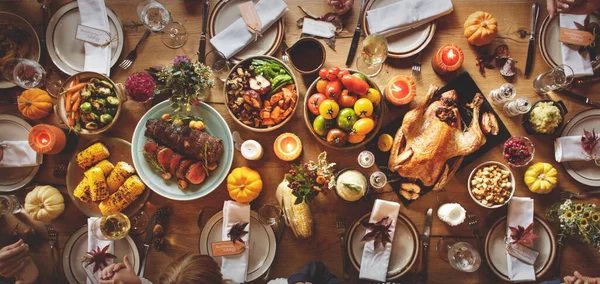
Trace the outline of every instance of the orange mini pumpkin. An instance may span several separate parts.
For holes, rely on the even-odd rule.
[[[52,99],[49,94],[45,91],[38,88],[23,91],[18,98],[18,108],[22,114],[26,117],[30,119],[40,119],[45,117],[49,115],[52,110]]]
[[[496,36],[498,32],[498,25],[497,21],[489,12],[478,11],[471,14],[467,19],[464,24],[464,34],[470,44],[477,46],[480,46],[488,44],[493,41]]]

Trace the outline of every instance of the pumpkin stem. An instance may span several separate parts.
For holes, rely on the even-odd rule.
[[[547,181],[545,180],[547,180],[545,175],[546,174],[542,173],[538,175],[538,179],[541,180]]]
[[[44,205],[45,204],[41,203],[38,205],[39,209],[43,209],[44,207]]]
[[[33,105],[32,101],[28,100],[23,103],[28,107],[32,106]]]
[[[481,27],[486,28],[488,24],[487,21],[483,21],[482,23],[481,21]]]

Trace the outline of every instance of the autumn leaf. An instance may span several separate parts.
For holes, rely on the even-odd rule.
[[[366,228],[371,231],[364,236],[360,241],[374,241],[375,248],[382,247],[391,242],[390,229],[392,222],[388,215],[386,217],[375,223],[370,223],[366,220],[361,224]]]
[[[582,147],[585,152],[589,154],[592,154],[593,149],[595,148],[600,141],[599,135],[595,133],[595,129],[594,129],[590,132],[584,129],[584,133],[581,138]]]
[[[512,238],[511,244],[522,243],[526,243],[530,244],[533,243],[533,240],[540,237],[533,233],[533,223],[532,223],[526,228],[525,228],[519,225],[517,228],[509,226],[511,233],[510,237]]]
[[[244,230],[248,224],[248,222],[239,222],[235,224],[231,227],[231,228],[227,235],[228,236],[229,236],[234,245],[238,241],[242,243],[245,243],[242,237],[246,235],[249,232]]]

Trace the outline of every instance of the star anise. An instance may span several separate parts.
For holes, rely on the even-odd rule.
[[[231,228],[227,235],[233,243],[235,245],[236,242],[239,241],[242,243],[245,243],[243,239],[241,238],[244,236],[249,232],[244,230],[248,224],[248,222],[237,222],[239,223],[234,224]]]
[[[526,228],[525,228],[519,225],[517,228],[509,226],[511,233],[510,237],[512,238],[511,244],[522,243],[526,243],[531,244],[535,238],[538,238],[539,236],[533,233],[533,223],[532,223]]]
[[[95,272],[108,266],[107,260],[110,259],[116,259],[116,256],[112,254],[107,252],[109,245],[108,245],[101,249],[98,247],[90,252],[87,252],[86,256],[84,257],[84,261],[87,262],[86,266],[91,265],[93,262],[94,266],[93,272]]]
[[[361,224],[366,228],[371,231],[364,236],[361,241],[374,241],[375,248],[382,247],[391,242],[391,235],[390,237],[391,230],[389,229],[392,224],[392,222],[388,216],[375,223],[370,223],[366,220]]]
[[[600,141],[599,135],[595,133],[595,129],[594,129],[590,132],[584,129],[584,133],[581,138],[582,147],[585,152],[591,155],[593,150]]]

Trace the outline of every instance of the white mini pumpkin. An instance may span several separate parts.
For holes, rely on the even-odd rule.
[[[61,193],[56,188],[46,185],[44,186],[38,186],[28,193],[25,199],[24,209],[33,219],[44,223],[48,223],[60,215],[64,210],[64,199]]]

